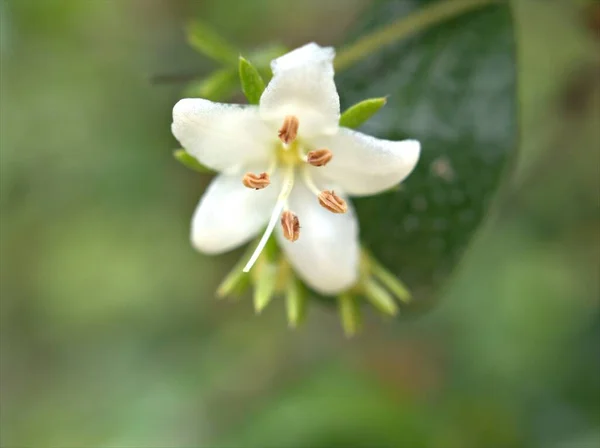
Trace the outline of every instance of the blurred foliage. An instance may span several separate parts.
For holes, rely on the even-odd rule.
[[[497,187],[506,163],[516,148],[515,62],[512,27],[508,4],[499,4],[465,14],[419,34],[390,46],[350,68],[339,76],[338,85],[345,102],[353,102],[367,97],[388,95],[388,102],[376,119],[363,126],[366,133],[389,139],[413,138],[421,140],[423,151],[417,168],[398,190],[379,196],[354,200],[360,217],[362,241],[414,291],[424,290],[420,295],[430,295],[431,288],[445,280],[480,223]],[[353,35],[359,37],[433,2],[424,0],[402,1],[377,1],[365,14]]]
[[[182,168],[171,159],[175,143],[169,133],[170,108],[181,95],[181,86],[152,86],[146,81],[158,65],[162,74],[196,65],[209,73],[210,63],[188,50],[182,28],[194,15],[248,48],[282,40],[289,47],[311,40],[340,46],[381,24],[404,17],[427,2],[378,0],[361,9],[358,1],[306,1],[290,12],[286,1],[220,2],[15,0],[0,3],[1,34],[0,173],[0,380],[0,446],[309,446],[470,448],[481,447],[596,448],[600,442],[600,284],[599,142],[600,92],[597,52],[600,40],[589,27],[592,22],[573,2],[521,0],[472,12],[378,52],[337,77],[344,107],[366,98],[389,94],[388,103],[363,129],[381,137],[413,136],[424,141],[424,163],[402,191],[357,201],[365,240],[387,266],[430,290],[433,264],[445,275],[468,242],[468,249],[437,298],[438,306],[425,315],[384,324],[367,314],[363,338],[345,342],[333,310],[312,306],[304,327],[292,333],[285,325],[283,300],[275,301],[256,318],[250,300],[233,304],[213,300],[217,281],[236,257],[204,258],[188,247],[189,217],[207,179]],[[440,156],[449,164],[430,165]],[[355,17],[353,30],[343,29]]]

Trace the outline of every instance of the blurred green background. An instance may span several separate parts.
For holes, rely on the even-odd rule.
[[[291,48],[311,41],[343,47],[366,34],[435,3],[427,0],[309,0],[293,3],[275,0],[4,0],[0,2],[1,72],[0,255],[1,447],[405,447],[460,448],[493,447],[594,448],[600,446],[600,209],[600,74],[597,56],[600,39],[599,3],[525,0],[483,7],[391,45],[336,76],[344,107],[369,96],[391,95],[389,105],[364,128],[379,137],[414,136],[424,142],[423,162],[402,191],[357,202],[365,244],[421,296],[396,322],[366,312],[364,333],[346,341],[334,307],[313,303],[303,329],[288,330],[282,301],[275,300],[259,318],[247,298],[239,302],[216,301],[213,290],[240,252],[211,259],[194,252],[187,241],[190,216],[209,178],[184,169],[171,158],[177,143],[170,134],[171,107],[183,94],[190,73],[203,78],[221,66],[187,46],[183,27],[191,19],[199,19],[245,51],[275,42]],[[226,100],[243,101],[238,93]]]

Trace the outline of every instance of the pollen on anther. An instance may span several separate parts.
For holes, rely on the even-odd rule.
[[[341,198],[334,193],[336,192],[325,190],[318,195],[318,199],[321,206],[333,213],[339,214],[347,212],[348,208],[346,201]]]
[[[330,150],[324,148],[324,149],[315,150],[311,151],[307,154],[307,161],[310,165],[318,167],[323,166],[330,162],[333,156]]]
[[[247,188],[251,188],[257,190],[265,188],[270,184],[270,177],[268,173],[264,172],[257,175],[249,172],[244,175],[242,182]]]
[[[281,217],[281,223],[284,237],[288,240],[293,242],[299,239],[300,233],[300,226],[298,217],[290,211],[284,211]]]
[[[278,132],[278,136],[281,140],[281,141],[287,145],[295,140],[297,136],[299,127],[299,121],[297,117],[292,115],[289,115],[285,117],[282,125]]]

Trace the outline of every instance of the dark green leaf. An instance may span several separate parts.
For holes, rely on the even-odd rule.
[[[247,60],[241,56],[239,58],[239,73],[242,89],[242,90],[250,104],[258,104],[261,96],[265,88],[265,84],[258,70]]]
[[[347,109],[343,112],[340,118],[340,126],[355,129],[357,128],[367,121],[381,109],[386,104],[387,100],[384,96],[380,98],[374,98],[361,101]]]
[[[192,156],[183,149],[178,149],[173,152],[174,158],[180,162],[184,166],[200,173],[207,174],[215,174],[215,172],[209,168],[203,165],[199,162]]]
[[[507,4],[497,4],[464,14],[406,40],[387,47],[339,74],[336,81],[342,99],[349,103],[388,93],[388,104],[365,127],[368,133],[380,138],[392,139],[417,138],[422,144],[422,155],[416,170],[403,184],[400,190],[369,198],[359,198],[355,202],[360,220],[362,240],[383,265],[404,281],[417,296],[422,288],[429,288],[447,277],[477,229],[498,186],[501,174],[515,146],[515,66],[511,17]],[[429,3],[424,0],[378,0],[363,16],[362,22],[354,34],[356,38],[408,14]]]

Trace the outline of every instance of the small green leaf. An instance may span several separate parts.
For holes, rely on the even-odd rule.
[[[398,312],[398,307],[393,298],[387,291],[373,280],[369,278],[364,285],[364,293],[369,302],[381,312],[390,316],[395,316]]]
[[[278,278],[278,269],[277,265],[267,262],[265,262],[255,267],[257,274],[254,287],[254,306],[256,314],[260,314],[262,311],[268,304],[274,296]]]
[[[375,98],[364,100],[352,106],[342,113],[339,124],[344,127],[356,129],[368,120],[386,104],[387,100],[384,96],[379,98]]]
[[[290,279],[286,288],[286,296],[287,318],[290,327],[295,328],[303,321],[306,311],[306,293],[301,284],[298,280],[292,277]]]
[[[205,78],[191,82],[185,90],[185,97],[198,97],[215,101],[219,101],[227,99],[236,91],[238,87],[236,70],[228,68],[216,70]]]
[[[342,325],[344,332],[347,337],[351,337],[358,333],[361,327],[361,322],[362,322],[359,305],[354,297],[348,294],[344,294],[338,297],[338,304]]]
[[[258,104],[261,96],[265,88],[265,84],[258,70],[247,60],[241,56],[239,58],[239,73],[242,89],[247,99],[250,104]]]
[[[237,57],[239,53],[233,46],[220,36],[215,31],[205,24],[199,21],[192,21],[187,28],[187,38],[190,45],[199,52],[217,61],[230,65],[235,65]]]
[[[207,174],[215,174],[215,172],[209,168],[203,165],[199,162],[192,156],[183,149],[176,149],[173,153],[175,159],[188,168],[200,173]]]

